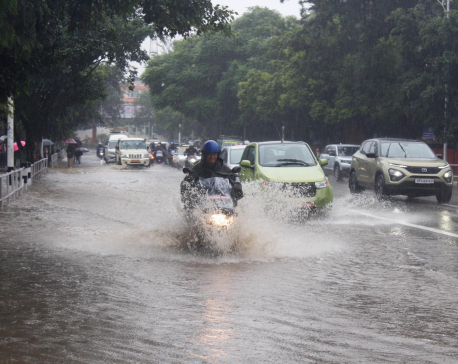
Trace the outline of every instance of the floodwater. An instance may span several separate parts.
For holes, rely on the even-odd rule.
[[[246,186],[246,197],[240,202],[238,222],[230,237],[238,248],[213,254],[186,249],[189,232],[181,214],[179,187],[183,174],[164,165],[146,169],[126,169],[119,166],[101,164],[94,154],[84,155],[82,167],[54,169],[12,205],[0,212],[0,363],[387,363],[458,363],[458,207],[441,207],[426,200],[409,203],[401,199],[378,204],[370,193],[355,197],[349,195],[347,185],[333,181],[335,196],[334,209],[325,216],[314,217],[302,224],[292,223],[282,218],[283,205],[266,207],[251,186]]]

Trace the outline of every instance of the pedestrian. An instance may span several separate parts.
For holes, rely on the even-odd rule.
[[[75,156],[75,158],[79,165],[81,165],[81,157],[83,154],[84,153],[79,150],[76,150],[74,154]]]
[[[71,169],[73,165],[74,158],[75,152],[75,145],[69,143],[66,150],[67,154],[68,168]]]
[[[4,168],[7,167],[7,139],[5,139],[3,143],[0,144],[0,167]]]

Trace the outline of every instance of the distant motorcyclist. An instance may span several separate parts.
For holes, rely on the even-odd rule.
[[[197,149],[194,146],[193,142],[190,142],[189,145],[189,147],[185,150],[184,155],[187,156],[198,155],[199,153]]]
[[[192,198],[193,190],[198,179],[201,178],[205,179],[215,177],[219,177],[228,178],[232,186],[232,197],[236,200],[243,198],[243,192],[241,183],[238,175],[232,172],[231,168],[228,167],[219,156],[221,152],[220,146],[214,140],[209,140],[204,143],[202,150],[202,160],[195,164],[191,171],[181,183],[181,190],[182,200],[186,206]]]

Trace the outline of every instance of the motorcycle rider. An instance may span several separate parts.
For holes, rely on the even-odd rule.
[[[185,162],[185,167],[191,167],[191,165],[189,161],[189,157],[198,155],[199,153],[197,149],[194,146],[193,142],[189,142],[189,147],[185,150],[184,154],[187,158]]]
[[[181,192],[182,200],[185,204],[185,207],[192,207],[192,201],[195,196],[195,191],[194,186],[199,178],[207,179],[205,178],[219,177],[228,178],[232,186],[232,197],[236,200],[243,198],[243,191],[239,176],[232,172],[231,168],[228,167],[219,156],[221,152],[221,149],[218,143],[213,140],[207,140],[202,147],[202,159],[196,163],[190,172],[181,183]]]

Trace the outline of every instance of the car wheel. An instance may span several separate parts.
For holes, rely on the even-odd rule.
[[[336,181],[341,181],[342,177],[342,175],[338,164],[337,163],[334,167],[334,176]]]
[[[352,171],[350,175],[349,181],[349,185],[350,191],[352,194],[360,193],[361,192],[361,188],[359,187],[355,171]]]
[[[383,175],[384,174],[379,174],[376,179],[375,187],[375,191],[377,199],[380,201],[385,199],[387,195],[386,194],[386,190],[385,179]]]
[[[442,190],[436,194],[436,198],[438,203],[441,204],[448,204],[450,201],[452,196],[452,192],[450,191]]]

